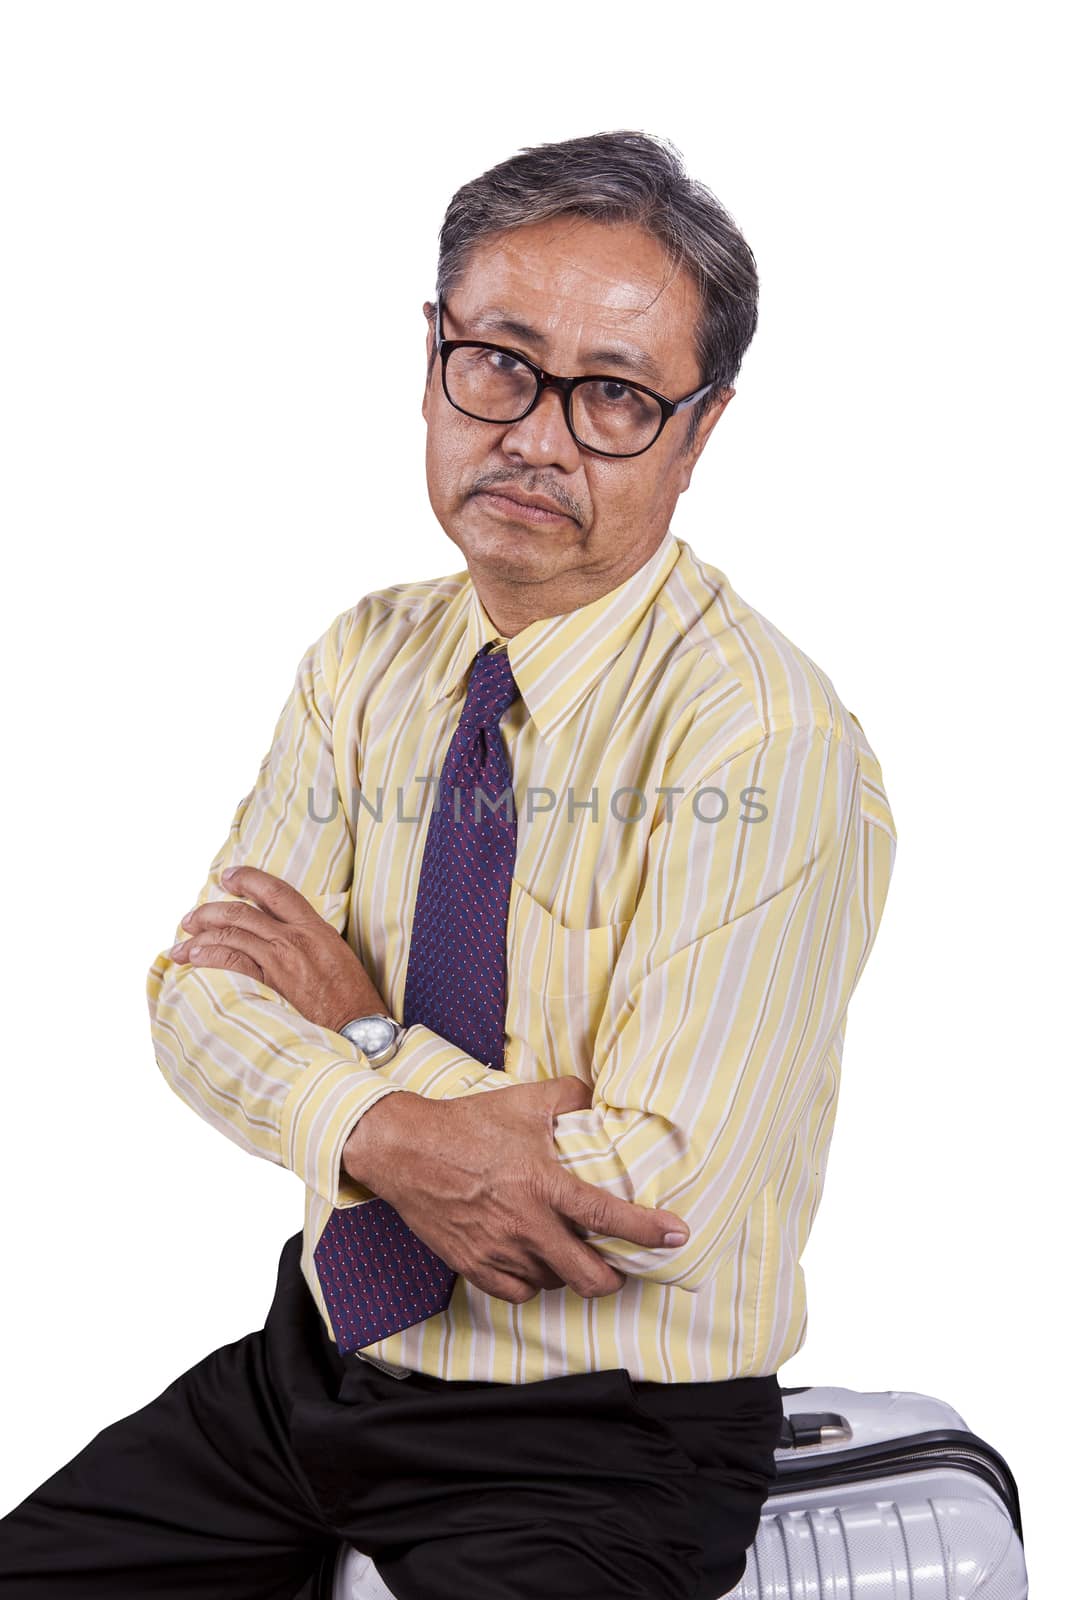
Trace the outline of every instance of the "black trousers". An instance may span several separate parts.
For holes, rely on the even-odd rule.
[[[299,1269],[300,1233],[281,1249],[276,1290],[264,1328],[209,1354],[140,1410],[106,1428],[0,1522],[0,1600],[141,1600],[158,1595],[216,1600],[328,1600],[336,1552],[344,1541],[369,1554],[398,1600],[711,1600],[739,1583],[774,1471],[783,1408],[776,1374],[705,1384],[635,1382],[621,1367],[522,1384],[445,1381],[417,1373],[398,1379],[352,1355],[341,1358],[328,1338]]]

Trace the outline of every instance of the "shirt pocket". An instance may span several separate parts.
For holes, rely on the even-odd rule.
[[[618,922],[591,928],[570,928],[549,912],[513,878],[507,930],[507,984],[505,1068],[526,1080],[575,1075],[592,1084],[593,1043],[602,1017],[613,970],[630,923]]]

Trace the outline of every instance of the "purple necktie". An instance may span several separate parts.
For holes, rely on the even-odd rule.
[[[498,722],[518,694],[506,649],[492,654],[487,644],[473,658],[466,700],[447,754],[424,848],[411,936],[403,1012],[405,1027],[419,1022],[491,1068],[503,1068],[506,988],[506,928],[516,848],[516,826],[510,767]],[[431,1317],[447,1307],[458,1275],[410,1229],[393,1206],[377,1198],[354,1206],[333,1210],[314,1252],[315,1265],[340,1354],[349,1353]]]

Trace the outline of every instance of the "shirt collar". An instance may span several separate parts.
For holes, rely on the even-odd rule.
[[[682,547],[669,528],[660,544],[644,564],[620,584],[586,605],[558,616],[534,620],[505,642],[487,615],[468,572],[452,575],[460,581],[439,622],[441,647],[427,676],[423,701],[427,707],[465,690],[473,655],[487,643],[506,644],[514,679],[540,735],[552,739],[626,646],[676,563]]]

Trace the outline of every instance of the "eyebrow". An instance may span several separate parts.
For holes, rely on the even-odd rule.
[[[604,368],[624,366],[658,384],[662,380],[659,369],[651,357],[638,347],[625,343],[585,350],[578,357],[584,368],[591,372]],[[505,334],[535,347],[544,347],[546,337],[501,307],[489,307],[475,314],[468,322],[468,327],[474,331]]]

